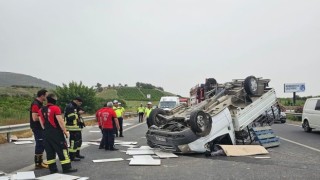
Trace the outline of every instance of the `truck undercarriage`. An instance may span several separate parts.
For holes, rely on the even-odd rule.
[[[181,105],[169,111],[157,108],[152,111],[149,117],[153,126],[151,126],[146,134],[148,145],[152,147],[158,147],[180,153],[204,152],[210,150],[214,144],[234,144],[238,141],[244,142],[247,138],[251,138],[250,134],[249,127],[269,125],[273,122],[272,118],[266,118],[263,114],[276,104],[276,97],[274,89],[268,87],[269,80],[250,76],[243,80],[238,79],[222,84],[218,84],[212,77],[209,82],[205,84],[202,93],[204,97],[201,102],[190,106]]]

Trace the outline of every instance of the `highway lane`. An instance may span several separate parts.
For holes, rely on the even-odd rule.
[[[16,171],[21,169],[26,170],[33,170],[34,154],[34,148],[35,144],[17,145],[16,145],[12,143],[7,143],[5,144],[0,144],[0,171],[2,171],[8,173]],[[96,127],[90,126],[88,126],[83,129],[83,141],[87,141],[91,140],[95,138],[101,138],[101,137],[100,133],[92,133],[89,131],[96,130],[100,130]],[[123,122],[133,124],[128,126],[124,127],[124,129],[128,128],[138,123],[133,119],[127,119]]]
[[[87,156],[85,160],[73,163],[75,167],[80,171],[75,175],[88,176],[92,179],[155,179],[206,179],[269,179],[319,179],[320,159],[319,153],[301,146],[281,140],[281,147],[268,149],[270,153],[270,159],[255,159],[254,156],[248,157],[216,157],[208,158],[201,154],[186,155],[173,159],[163,159],[160,166],[151,167],[149,166],[129,166],[129,161],[102,163],[93,163],[92,159],[117,158],[122,158],[126,159],[131,157],[122,152],[112,152],[101,150],[96,146],[90,146],[83,151]],[[143,124],[127,131],[123,140],[132,141],[137,141],[139,145],[146,145],[145,133],[147,130],[146,124]],[[48,172],[38,170],[37,175],[44,175]],[[282,131],[286,131],[290,132],[290,128],[285,128],[288,126],[284,126]],[[127,148],[118,146],[123,150]]]
[[[298,125],[287,123],[283,124],[274,124],[272,127],[276,135],[289,140],[308,146],[318,149],[320,152],[320,131],[313,131],[309,133],[303,131],[302,127]]]
[[[172,159],[163,159],[160,166],[151,167],[149,166],[129,166],[129,161],[102,163],[93,163],[92,159],[118,158],[118,157],[126,159],[131,157],[122,152],[118,151],[114,152],[99,150],[97,146],[91,145],[83,149],[82,151],[86,158],[80,162],[74,162],[72,165],[80,171],[72,175],[87,176],[91,179],[160,179],[246,179],[320,179],[320,157],[319,152],[282,140],[281,141],[281,147],[268,148],[270,159],[255,159],[254,156],[248,157],[214,157],[208,158],[201,154],[187,155]],[[130,129],[124,133],[125,137],[121,140],[132,141],[137,141],[139,145],[146,145],[145,133],[147,130],[145,123]],[[302,130],[288,125],[276,124],[273,127],[277,135],[285,137],[292,140],[303,142],[303,137],[291,135],[296,131]],[[102,136],[98,133],[89,133],[90,130],[98,130],[98,127],[87,127],[85,140],[96,139]],[[48,170],[35,170],[36,177],[48,174]],[[13,154],[8,154],[13,162],[17,162]],[[301,135],[310,139],[309,135],[303,132]],[[316,133],[310,136],[314,138],[320,135]],[[318,141],[314,140],[309,143],[315,143]],[[118,146],[123,150],[127,148]],[[0,152],[3,152],[0,145]],[[2,167],[3,161],[0,161]]]

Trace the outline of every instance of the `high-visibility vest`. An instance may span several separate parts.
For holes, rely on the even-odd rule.
[[[117,106],[119,107],[117,107],[113,106],[113,108],[116,114],[117,118],[122,117],[122,107]]]
[[[149,118],[149,116],[152,110],[152,108],[148,109],[150,108],[146,108],[145,111],[146,117]]]
[[[144,113],[145,109],[144,107],[138,107],[138,112],[140,113]]]

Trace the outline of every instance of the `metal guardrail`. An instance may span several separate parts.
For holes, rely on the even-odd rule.
[[[25,124],[10,125],[4,126],[0,126],[0,134],[2,134],[6,133],[7,135],[7,140],[10,141],[10,133],[15,132],[27,130],[31,129],[30,128],[30,124],[28,123],[23,123]],[[87,121],[94,120],[95,118],[95,116],[87,116],[82,118],[84,119],[82,120]]]
[[[302,113],[297,113],[289,112],[285,112],[286,115],[291,115],[295,116],[302,117]]]

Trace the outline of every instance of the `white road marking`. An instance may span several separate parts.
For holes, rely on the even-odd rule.
[[[302,125],[290,124],[291,123],[286,123],[284,124],[292,126],[301,127],[302,129]]]
[[[124,132],[131,129],[139,126],[143,124],[146,124],[144,123],[140,123],[138,124],[137,124],[128,128],[127,128],[123,130]]]
[[[8,174],[15,174],[17,172],[21,172],[34,170],[35,169],[35,165],[34,164],[30,165],[15,171]],[[128,128],[124,129],[123,132],[127,131],[128,130],[132,129],[139,126],[143,124],[146,124],[144,123],[141,123],[137,124]],[[81,148],[83,149],[87,147],[85,147]],[[90,146],[86,146],[88,147]]]
[[[280,137],[282,140],[295,144],[309,149],[317,152],[320,152],[320,149],[318,149],[305,145],[291,140],[281,137]]]

